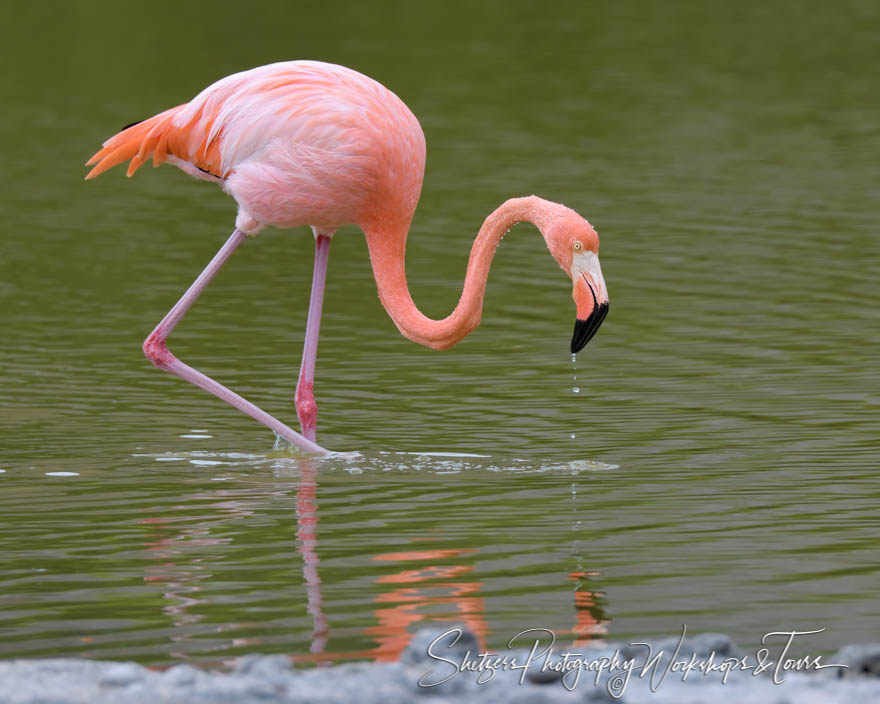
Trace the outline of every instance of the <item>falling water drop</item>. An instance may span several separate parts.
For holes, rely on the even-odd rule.
[[[572,369],[573,374],[572,378],[573,384],[576,384],[577,379],[576,372],[577,371],[576,364],[576,354],[572,353],[571,355]],[[573,385],[572,390],[573,393],[579,393],[579,387]],[[570,436],[571,440],[576,438],[576,434],[571,431]]]

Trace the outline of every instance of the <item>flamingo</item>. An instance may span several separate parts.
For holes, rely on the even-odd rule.
[[[229,75],[204,89],[193,100],[126,127],[108,140],[86,164],[95,166],[86,176],[88,180],[129,159],[129,177],[150,157],[155,167],[167,161],[195,178],[215,182],[236,201],[238,208],[234,231],[200,275],[144,341],[143,351],[153,364],[209,392],[256,419],[305,453],[327,453],[316,441],[317,407],[314,397],[314,375],[329,250],[334,231],[346,224],[357,224],[364,232],[380,301],[404,337],[437,350],[452,347],[478,326],[489,268],[498,242],[516,222],[530,222],[539,229],[553,257],[572,280],[576,317],[570,352],[577,353],[594,335],[608,311],[608,295],[598,259],[599,238],[589,222],[569,207],[533,196],[508,199],[486,218],[472,246],[461,299],[451,315],[439,321],[424,316],[411,299],[405,273],[405,243],[423,183],[426,139],[415,116],[395,94],[371,78],[343,66],[313,61],[292,61],[272,64]],[[316,242],[312,287],[295,405],[302,432],[294,430],[228,388],[176,358],[167,347],[167,338],[214,276],[244,239],[271,225],[284,228],[311,226]]]

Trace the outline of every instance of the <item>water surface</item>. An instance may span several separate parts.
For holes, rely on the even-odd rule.
[[[527,627],[549,627],[569,641],[722,630],[751,647],[768,630],[827,628],[814,650],[876,637],[878,410],[878,109],[875,41],[880,24],[874,3],[698,3],[565,3],[538,8],[524,2],[432,8],[406,4],[380,16],[360,5],[253,11],[222,1],[208,14],[151,6],[11,4],[0,11],[0,39],[9,70],[0,84],[5,167],[0,174],[4,234],[0,249],[0,652],[4,656],[86,655],[154,663],[221,660],[243,652],[285,652],[303,660],[394,657],[415,629],[432,622],[466,622],[493,648]],[[319,440],[328,447],[359,454],[309,462],[272,452],[272,434],[213,398],[151,367],[139,351],[142,340],[229,235],[235,210],[220,190],[169,169],[143,169],[129,182],[117,170],[85,185],[83,163],[118,127],[188,99],[209,82],[236,70],[290,57],[334,60],[374,76],[400,95],[420,118],[428,141],[428,172],[406,255],[414,298],[431,317],[446,316],[458,299],[470,243],[484,217],[506,197],[535,193],[577,208],[598,228],[612,313],[577,361],[576,384],[567,352],[574,312],[569,284],[530,225],[516,226],[497,251],[480,328],[455,349],[439,354],[402,339],[378,302],[362,236],[348,227],[334,239],[318,364]],[[244,244],[171,338],[174,352],[290,423],[314,247],[309,233],[271,230]]]

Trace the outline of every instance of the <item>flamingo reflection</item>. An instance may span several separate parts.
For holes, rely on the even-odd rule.
[[[292,659],[322,665],[347,659],[397,660],[421,625],[462,624],[476,636],[481,650],[485,650],[490,633],[486,605],[486,585],[475,575],[479,548],[447,548],[425,544],[429,538],[414,538],[409,549],[373,554],[369,559],[382,573],[373,578],[372,624],[360,630],[374,645],[357,651],[328,651],[329,627],[320,572],[319,541],[318,462],[300,459],[296,467],[298,478],[295,498],[296,548],[302,559],[302,573],[311,625],[308,654],[295,655]],[[154,559],[143,580],[160,586],[166,602],[162,609],[174,625],[171,641],[189,641],[201,628],[204,610],[201,581],[211,578],[198,557],[184,561],[179,558],[194,547],[213,548],[209,562],[213,562],[233,538],[212,536],[215,521],[193,523],[167,517],[150,517],[138,521],[150,530],[146,547]],[[582,570],[563,573],[570,585],[573,581],[574,622],[570,629],[557,631],[557,636],[570,637],[574,647],[595,644],[605,638],[609,621],[605,615],[602,595],[592,586],[599,573]],[[230,495],[211,505],[241,519],[255,513],[253,500],[237,500]],[[256,645],[260,641],[254,638],[231,640],[231,646]],[[174,656],[187,657],[192,648],[180,643]],[[229,623],[219,629],[239,629],[241,624]],[[523,628],[553,625],[524,623]],[[277,494],[289,496],[289,484]],[[226,492],[221,490],[210,492],[213,499]]]

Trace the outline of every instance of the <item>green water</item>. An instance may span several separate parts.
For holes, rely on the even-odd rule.
[[[154,662],[216,661],[245,652],[284,652],[306,660],[391,657],[418,626],[465,621],[496,648],[525,627],[552,628],[563,641],[722,630],[750,647],[768,630],[828,629],[811,642],[814,651],[877,638],[880,418],[877,208],[880,179],[880,108],[877,46],[880,12],[875,2],[505,3],[394,3],[379,11],[365,3],[330,4],[6,3],[0,10],[2,168],[0,174],[0,572],[0,656],[84,655]],[[507,197],[535,193],[578,209],[599,231],[612,312],[573,370],[567,351],[574,315],[570,285],[531,226],[518,226],[504,241],[492,267],[481,328],[450,352],[433,352],[401,338],[377,300],[362,235],[353,227],[339,232],[333,243],[316,383],[321,444],[359,455],[316,462],[271,454],[272,434],[215,399],[150,366],[140,352],[142,340],[224,241],[233,227],[234,205],[216,186],[191,180],[173,168],[143,169],[129,182],[120,168],[85,184],[83,162],[119,127],[185,101],[223,74],[293,57],[339,62],[379,79],[404,99],[422,122],[429,148],[425,185],[409,241],[407,265],[414,298],[428,316],[445,316],[458,300],[470,243],[486,215]],[[291,423],[313,256],[311,233],[269,230],[244,244],[171,338],[174,353]]]

